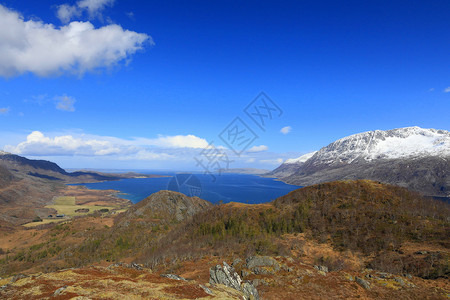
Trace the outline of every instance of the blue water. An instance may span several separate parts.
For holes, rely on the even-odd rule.
[[[117,181],[112,181],[82,184],[91,189],[113,189],[121,192],[120,197],[128,199],[134,203],[138,202],[152,194],[161,190],[173,190],[182,192],[189,196],[196,196],[214,203],[221,201],[225,203],[232,202],[237,202],[254,204],[268,202],[299,188],[299,186],[289,185],[271,178],[265,178],[253,175],[233,174],[226,174],[216,175],[215,182],[210,175],[200,174],[191,175],[185,174],[177,174],[170,177],[125,179]]]

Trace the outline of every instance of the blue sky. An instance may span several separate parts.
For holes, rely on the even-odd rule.
[[[234,158],[230,167],[254,167],[272,169],[283,160],[316,150],[341,137],[364,131],[412,126],[450,130],[450,90],[450,1],[293,1],[132,1],[128,0],[30,1],[0,1],[0,148],[29,157],[50,159],[66,167],[169,169],[197,169],[195,158],[210,141]],[[238,157],[218,136],[238,116],[254,131],[258,138]],[[268,120],[264,132],[245,114],[244,109],[263,90],[284,112]]]

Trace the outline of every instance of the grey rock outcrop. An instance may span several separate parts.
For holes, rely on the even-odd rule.
[[[242,292],[245,300],[260,300],[259,295],[256,288],[252,283],[242,280],[233,267],[229,266],[226,262],[223,262],[223,268],[220,264],[210,269],[210,284],[222,284],[229,287]]]
[[[67,288],[67,285],[64,286],[59,288],[55,291],[53,295],[54,297],[62,295]]]
[[[161,274],[161,277],[163,277],[175,280],[183,281],[187,281],[186,279],[180,276],[173,274]]]
[[[315,265],[314,268],[318,270],[323,272],[328,273],[329,271],[328,267],[321,265]]]
[[[359,277],[356,277],[355,280],[357,283],[365,289],[368,290],[370,289],[370,283],[367,281]]]
[[[246,259],[246,267],[251,270],[261,270],[262,267],[267,267],[272,269],[276,272],[280,270],[280,265],[274,258],[267,256],[253,256]]]

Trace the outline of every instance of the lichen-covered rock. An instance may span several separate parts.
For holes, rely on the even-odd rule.
[[[23,274],[19,274],[17,275],[16,275],[12,278],[10,282],[13,283],[21,279],[29,277],[28,276]]]
[[[255,286],[252,283],[248,282],[244,282],[241,287],[241,290],[246,297],[250,300],[255,300],[259,299],[259,295],[257,290]]]
[[[280,269],[280,265],[274,258],[267,256],[253,256],[246,259],[246,265],[248,269],[253,270],[254,268],[261,267],[269,267],[273,269],[273,271],[278,272]]]
[[[231,287],[237,290],[240,290],[240,288],[242,281],[238,274],[236,273],[234,269],[225,262],[223,262],[223,267],[219,265],[217,265],[214,267],[210,269],[210,283],[213,284],[223,284],[227,286]]]
[[[246,281],[244,283],[233,267],[229,266],[226,262],[223,262],[223,267],[220,265],[210,268],[210,284],[222,284],[229,287],[242,292],[244,295],[244,299],[249,300],[259,300],[259,296],[257,291],[253,284]]]
[[[329,271],[328,267],[321,265],[315,265],[314,268],[318,270],[323,272],[328,273]]]
[[[234,260],[232,264],[232,267],[235,267],[241,263],[242,263],[242,259],[238,258],[234,259]]]
[[[187,281],[186,279],[180,276],[173,274],[161,274],[161,277],[163,277],[175,280]]]
[[[204,285],[200,284],[199,286],[208,294],[212,296],[215,294],[210,290],[212,289],[210,289]]]
[[[250,275],[251,273],[247,270],[243,269],[245,270],[241,270],[241,277],[244,278]]]
[[[266,285],[267,287],[268,283],[266,280],[262,279],[253,279],[252,282],[254,286],[254,287],[258,287],[260,285]]]
[[[256,267],[254,268],[253,269],[253,273],[256,275],[271,275],[275,274],[276,271],[273,268],[269,267]]]
[[[356,277],[355,280],[357,283],[365,289],[368,290],[370,289],[370,283],[367,281],[359,277]]]
[[[55,297],[63,294],[66,289],[67,289],[67,286],[62,286],[64,287],[59,288],[54,292],[53,296]]]

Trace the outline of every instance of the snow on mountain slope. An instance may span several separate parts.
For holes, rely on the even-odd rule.
[[[445,130],[425,129],[418,127],[406,127],[384,131],[378,130],[356,134],[338,140],[321,149],[314,157],[314,162],[322,164],[351,163],[356,160],[363,159],[367,161],[372,161],[378,159],[394,159],[415,157],[436,156],[450,156],[450,132]]]
[[[288,161],[266,175],[280,178],[286,183],[304,186],[339,180],[368,179],[401,186],[408,188],[426,195],[445,197],[450,197],[450,132],[445,130],[425,129],[417,127],[407,127],[384,131],[378,130],[356,134],[338,140],[321,149],[304,162],[305,156]]]
[[[283,163],[288,164],[297,164],[306,162],[309,159],[316,153],[317,153],[317,151],[313,151],[315,152],[308,153],[301,156],[297,158],[292,159],[288,159]]]

